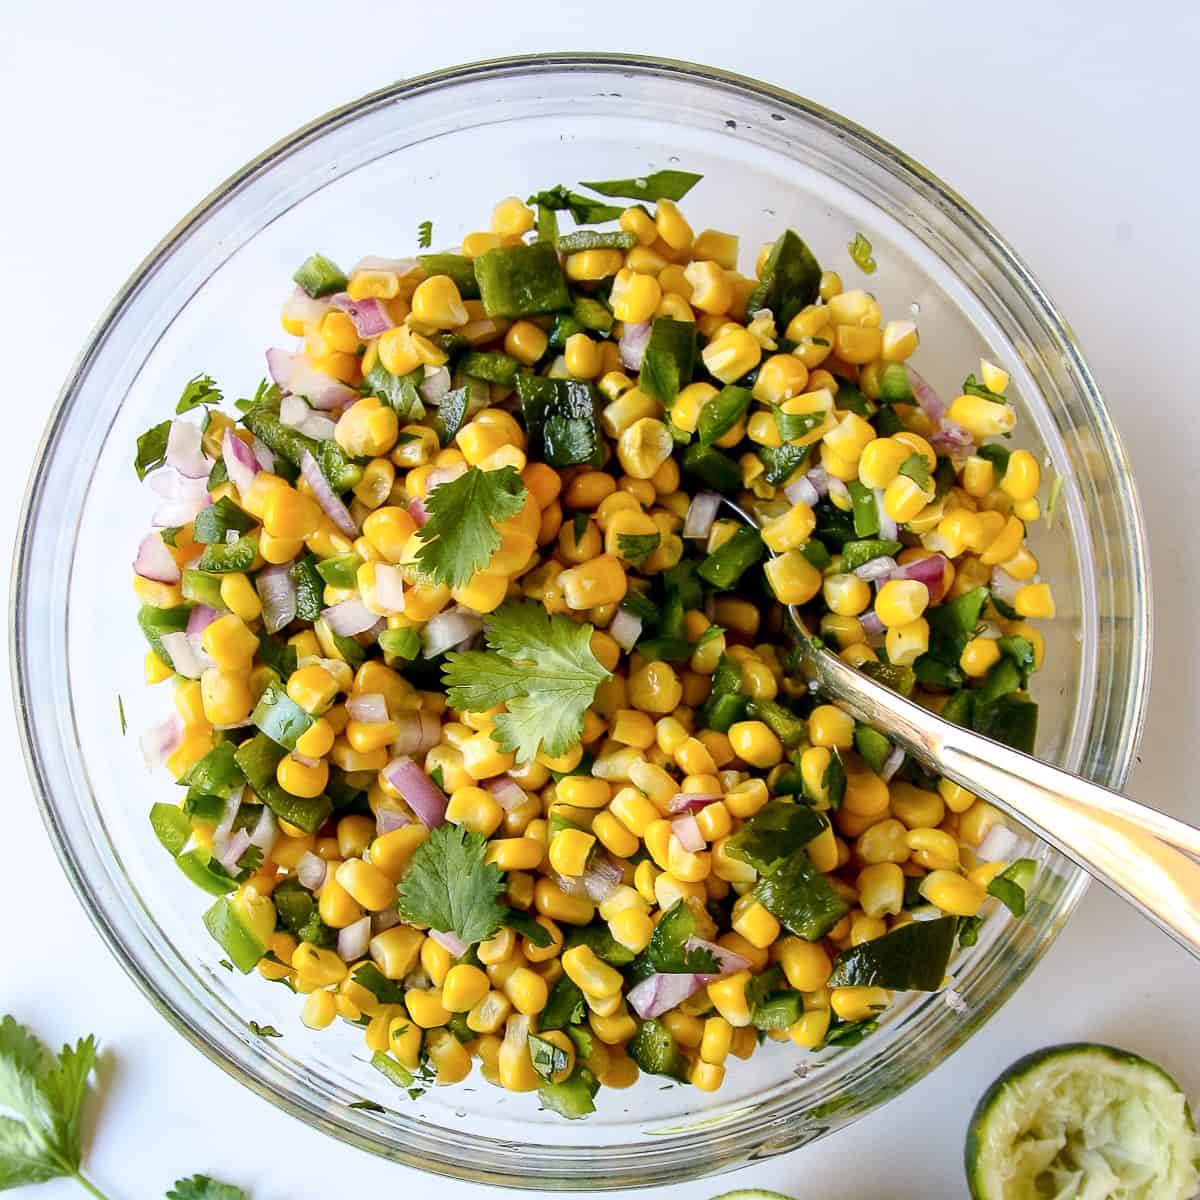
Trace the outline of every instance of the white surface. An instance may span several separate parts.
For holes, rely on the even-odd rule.
[[[1176,3],[893,3],[876,6],[622,2],[572,7],[571,3],[419,5],[296,1],[275,8],[216,0],[199,6],[24,2],[0,5],[0,87],[4,183],[0,190],[0,316],[7,456],[0,478],[0,521],[9,544],[26,473],[57,388],[82,340],[129,270],[197,199],[256,152],[313,116],[397,77],[467,60],[538,49],[624,49],[710,62],[807,94],[896,142],[956,187],[1015,245],[1072,321],[1107,396],[1141,486],[1152,546],[1158,643],[1151,717],[1131,791],[1139,798],[1198,823],[1195,762],[1200,661],[1195,515],[1200,506],[1195,341],[1196,281],[1200,274],[1194,120],[1200,98],[1192,52],[1200,39],[1196,6]],[[208,1170],[248,1188],[254,1200],[311,1199],[338,1185],[363,1196],[399,1193],[480,1199],[484,1190],[393,1167],[306,1129],[237,1085],[170,1031],[103,948],[62,875],[34,808],[10,719],[0,729],[7,775],[1,1005],[54,1043],[93,1029],[106,1045],[106,1103],[89,1161],[91,1174],[114,1199],[160,1196],[177,1176]],[[661,1197],[702,1197],[737,1186],[771,1187],[805,1198],[924,1200],[965,1195],[960,1163],[965,1121],[981,1089],[1016,1056],[1056,1040],[1109,1040],[1159,1059],[1200,1096],[1195,962],[1095,886],[1074,921],[1018,995],[973,1042],[900,1100],[813,1148],[710,1181],[661,1190]],[[47,1200],[79,1193],[56,1182],[39,1190]]]

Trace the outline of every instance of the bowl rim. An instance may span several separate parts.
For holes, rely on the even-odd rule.
[[[1146,719],[1153,631],[1149,563],[1143,511],[1120,439],[1072,329],[1029,268],[989,223],[952,188],[910,156],[858,124],[803,96],[744,75],[686,61],[626,53],[551,52],[498,57],[443,68],[389,84],[330,110],[280,139],[216,186],[177,223],[138,264],[99,319],[73,363],[51,411],[37,449],[22,505],[12,563],[9,646],[13,696],[28,775],[53,847],[87,915],[122,968],[173,1027],[227,1073],[289,1114],[347,1143],[395,1159],[400,1156],[313,1106],[267,1088],[257,1072],[186,1020],[142,971],[89,888],[55,810],[34,730],[23,633],[24,583],[34,521],[40,511],[40,485],[57,445],[61,419],[75,401],[93,363],[135,297],[182,243],[244,188],[294,152],[319,140],[325,133],[372,110],[411,96],[469,82],[509,76],[567,74],[592,71],[620,72],[713,85],[746,98],[773,103],[833,131],[915,185],[933,193],[970,237],[984,244],[1038,314],[1076,379],[1078,396],[1121,469],[1113,473],[1119,507],[1131,520],[1127,545],[1135,575],[1144,582],[1130,617],[1134,629],[1129,639],[1130,692],[1124,708],[1129,739],[1113,753],[1107,780],[1111,786],[1121,788],[1131,770]],[[673,1162],[670,1175],[653,1173],[648,1177],[541,1179],[542,1186],[599,1188],[641,1186],[717,1172],[793,1147],[786,1145],[774,1150],[753,1146],[744,1154]],[[1025,978],[1053,943],[1086,889],[1086,875],[1073,867],[1056,921],[1027,955]],[[506,1173],[405,1159],[412,1166],[489,1183],[520,1187],[533,1180]],[[937,1055],[941,1062],[999,1010],[1000,1000],[989,1001]],[[554,1154],[603,1154],[604,1148],[553,1146]]]

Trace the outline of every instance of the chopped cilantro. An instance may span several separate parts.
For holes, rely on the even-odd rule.
[[[433,224],[431,220],[426,220],[419,223],[418,228],[418,246],[423,249],[428,249],[431,245]]]
[[[550,212],[568,210],[577,224],[588,224],[601,223],[619,218],[623,210],[623,206],[606,204],[568,189],[561,184],[528,197],[526,203]],[[541,239],[553,241],[557,239],[548,237]]]
[[[1009,403],[1004,396],[991,390],[984,385],[978,382],[972,372],[965,380],[962,388],[963,394],[982,397],[996,403],[1003,404]]]
[[[251,1019],[248,1023],[251,1032],[258,1036],[266,1038],[280,1038],[284,1035],[272,1025],[262,1025]]]
[[[173,526],[164,528],[159,531],[162,542],[172,548],[177,548],[177,536],[182,529],[182,526]]]
[[[123,737],[127,731],[127,723],[123,704],[123,700],[118,692],[118,712],[121,731]]]
[[[661,541],[661,533],[651,534],[618,534],[618,554],[636,566],[644,566],[649,557],[656,551]]]
[[[604,181],[581,181],[581,186],[609,197],[625,198],[652,203],[662,199],[679,201],[702,179],[702,175],[690,172],[667,169],[636,178]]]
[[[402,985],[386,978],[374,963],[366,962],[359,965],[353,973],[354,981],[372,993],[382,1004],[398,1004],[403,1002],[404,990]]]
[[[246,1194],[242,1189],[215,1180],[207,1176],[198,1174],[193,1177],[177,1180],[172,1190],[168,1192],[166,1200],[246,1200]]]
[[[659,920],[646,952],[649,960],[655,971],[662,973],[719,973],[719,965],[711,951],[702,946],[688,948],[687,944],[696,934],[696,917],[684,899],[679,899]]]
[[[462,475],[435,488],[424,502],[429,520],[418,532],[422,543],[417,552],[417,561],[420,571],[435,581],[453,588],[463,584],[486,565],[500,545],[501,535],[496,524],[516,515],[524,504],[527,493],[520,476],[512,466],[487,472],[472,466]]]
[[[460,711],[478,712],[505,704],[508,711],[497,714],[493,736],[503,750],[515,752],[519,761],[530,761],[542,747],[550,755],[564,754],[578,739],[583,727],[583,713],[593,701],[598,686],[611,676],[591,651],[592,626],[558,614],[551,615],[536,601],[507,602],[490,615],[484,633],[489,649],[448,653],[443,673],[449,706]]]
[[[1027,893],[1036,870],[1035,860],[1025,858],[1013,862],[1008,868],[993,879],[987,889],[988,894],[1000,900],[1009,910],[1013,916],[1020,917],[1024,915],[1027,907]]]
[[[905,460],[899,469],[899,474],[911,479],[922,491],[928,491],[931,485],[931,471],[926,456],[919,453],[914,453]]]
[[[375,1113],[386,1113],[388,1110],[374,1101],[364,1099],[350,1103],[348,1107],[352,1109],[367,1111]]]
[[[137,450],[134,464],[139,480],[143,480],[147,474],[163,465],[166,455],[167,441],[169,436],[171,421],[165,420],[145,431],[137,440]]]
[[[222,402],[223,394],[213,379],[206,375],[197,375],[187,382],[176,407],[176,413],[181,414],[201,405],[218,405]]]

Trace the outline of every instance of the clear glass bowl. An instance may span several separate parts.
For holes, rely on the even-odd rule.
[[[1043,864],[1029,916],[988,921],[979,946],[954,962],[954,994],[909,995],[859,1047],[815,1055],[775,1043],[733,1068],[715,1096],[648,1078],[629,1091],[602,1092],[593,1118],[573,1124],[538,1110],[535,1096],[506,1094],[475,1080],[410,1101],[365,1064],[360,1031],[347,1026],[313,1036],[298,1023],[298,1000],[283,988],[227,973],[199,920],[206,898],[170,867],[147,824],[148,805],[173,791],[164,774],[146,775],[136,734],[165,714],[168,692],[144,687],[127,565],[151,507],[131,468],[136,435],[166,415],[188,376],[208,371],[234,395],[247,395],[263,372],[263,348],[279,340],[278,313],[296,263],[316,249],[349,263],[364,253],[409,254],[420,220],[434,220],[434,245],[453,245],[483,221],[496,198],[581,179],[627,176],[678,163],[706,176],[685,207],[695,224],[739,231],[747,270],[760,243],[792,225],[827,264],[875,291],[886,313],[917,313],[924,341],[915,364],[949,395],[983,354],[1009,368],[1021,417],[1018,439],[1066,479],[1054,528],[1037,525],[1033,544],[1059,601],[1036,691],[1044,703],[1040,753],[1118,788],[1134,759],[1147,693],[1150,629],[1146,555],[1135,489],[1119,441],[1068,326],[1019,259],[961,198],[896,149],[811,102],[748,79],[686,64],[614,56],[550,55],[472,65],[396,84],[326,116],[267,151],[200,204],[138,268],[84,349],[54,411],[30,485],[15,567],[13,635],[17,700],[31,775],[55,846],[92,920],[154,1005],[206,1055],[273,1103],[349,1143],[433,1172],[513,1186],[598,1189],[677,1181],[802,1146],[890,1099],[941,1062],[1002,1004],[1053,940],[1082,894],[1085,876],[1043,845],[1029,848]],[[871,238],[879,272],[862,280],[844,249],[857,230]],[[249,1019],[284,1030],[282,1040],[253,1036]],[[388,1108],[383,1114],[349,1106],[364,1097]],[[131,729],[118,735],[118,692]]]

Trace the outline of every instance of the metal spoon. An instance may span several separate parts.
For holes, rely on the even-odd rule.
[[[872,725],[930,768],[1012,816],[1135,907],[1199,959],[1200,956],[1200,830],[1088,780],[954,724],[866,676],[830,652],[814,644],[797,607],[786,606],[810,681],[856,718]],[[739,505],[725,498],[724,503],[747,524],[756,528],[759,522]]]

